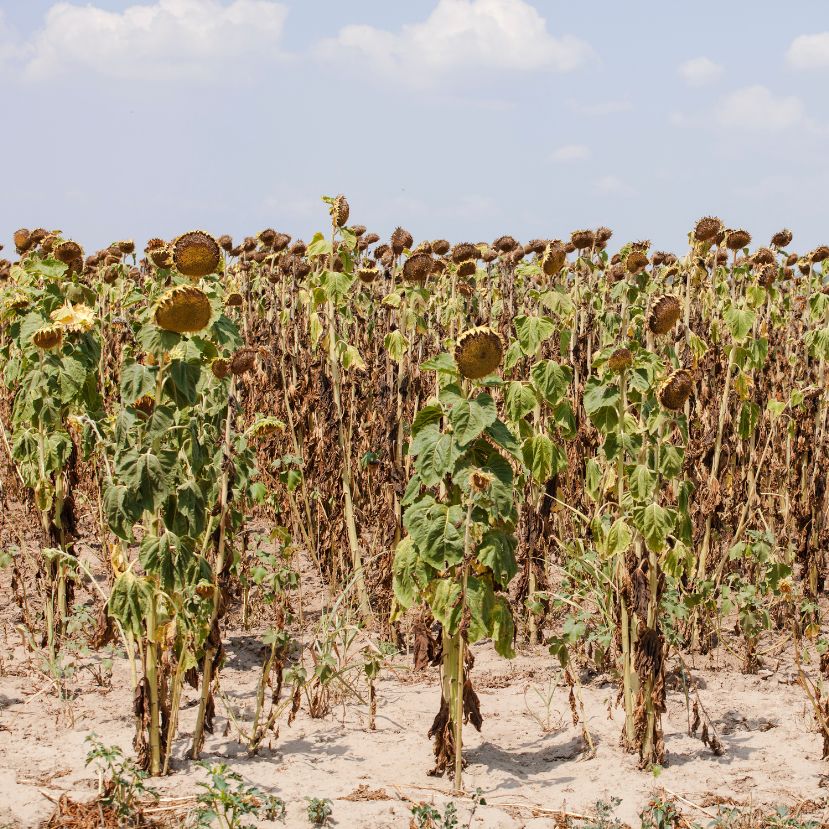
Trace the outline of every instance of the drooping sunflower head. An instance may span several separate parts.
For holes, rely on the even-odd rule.
[[[433,259],[428,253],[417,253],[409,257],[404,264],[403,269],[403,278],[409,282],[424,283],[432,273],[433,267]]]
[[[650,314],[648,318],[648,327],[655,335],[663,335],[669,333],[673,328],[679,319],[681,312],[681,304],[679,299],[672,295],[667,294],[660,297],[653,306]]]
[[[242,294],[238,291],[234,290],[228,294],[225,302],[226,306],[231,307],[241,307],[243,304],[243,298]]]
[[[450,249],[450,245],[448,241],[444,239],[439,239],[431,242],[433,252],[439,256],[443,256],[447,254]]]
[[[773,285],[778,275],[778,269],[776,265],[772,264],[766,264],[761,267],[758,273],[758,281],[761,286],[767,289]]]
[[[235,352],[230,361],[229,368],[231,373],[236,376],[242,376],[250,371],[254,368],[258,349],[249,347],[243,347]]]
[[[701,242],[710,242],[723,230],[723,222],[717,217],[706,216],[700,219],[696,224],[693,235],[695,240]]]
[[[547,245],[543,253],[541,260],[542,271],[548,276],[553,276],[557,274],[565,264],[566,258],[566,251],[564,246],[561,242],[554,240]]]
[[[829,258],[829,246],[825,245],[820,245],[810,254],[811,261],[816,264],[824,261]]]
[[[628,273],[632,275],[641,273],[647,266],[649,262],[648,256],[643,250],[633,248],[627,255],[624,262],[625,268]]]
[[[479,251],[477,247],[470,243],[458,243],[453,247],[451,256],[453,261],[457,264],[464,261],[477,259],[479,256]]]
[[[357,275],[361,282],[365,284],[369,284],[375,281],[379,275],[379,269],[375,266],[371,267],[368,266],[357,269]]]
[[[223,358],[215,358],[210,365],[211,371],[216,378],[222,380],[228,376],[230,372],[230,364],[228,360]]]
[[[576,230],[571,233],[571,242],[576,250],[585,250],[593,247],[596,239],[595,232],[591,230],[586,229],[582,230]]]
[[[197,287],[188,285],[172,287],[164,293],[156,305],[155,312],[155,320],[157,325],[164,330],[182,334],[198,332],[203,329],[209,324],[211,317],[211,307],[207,295]]]
[[[457,269],[458,276],[465,278],[474,275],[477,270],[477,266],[475,260],[467,260],[458,264]]]
[[[595,232],[596,245],[604,248],[607,244],[612,236],[613,232],[610,228],[601,225]]]
[[[746,229],[727,229],[725,235],[726,247],[732,251],[738,251],[750,245],[752,236]]]
[[[406,249],[411,249],[414,244],[412,234],[408,231],[401,227],[397,227],[393,232],[391,236],[391,249],[394,255],[400,255]]]
[[[513,250],[519,243],[512,237],[508,235],[504,235],[499,237],[492,243],[492,247],[501,253],[507,253]]]
[[[608,359],[607,364],[608,368],[615,372],[620,372],[630,367],[633,361],[633,355],[630,349],[624,347],[620,347],[613,351]]]
[[[345,196],[340,193],[333,201],[330,207],[330,213],[333,223],[338,227],[342,227],[347,223],[350,213],[350,206]]]
[[[65,304],[53,311],[50,315],[52,322],[60,326],[65,330],[71,333],[83,333],[91,330],[95,322],[95,312],[93,308],[83,303],[70,304],[67,300]]]
[[[792,232],[788,229],[784,228],[773,235],[771,239],[771,245],[779,249],[787,247],[791,243],[793,236]]]
[[[217,243],[221,249],[228,253],[233,249],[233,244],[231,236],[227,234],[223,234],[217,239]]]
[[[30,241],[30,231],[26,228],[20,228],[14,232],[13,237],[17,253],[21,255],[29,250],[31,246]]]
[[[661,387],[658,394],[659,402],[664,408],[675,411],[682,409],[692,392],[692,377],[689,371],[682,368],[670,374]]]
[[[773,264],[776,260],[775,254],[769,247],[760,247],[755,252],[753,258],[755,264],[760,265],[766,265]]]
[[[118,249],[122,254],[129,255],[135,253],[136,248],[134,240],[121,240],[115,243]]]
[[[498,368],[502,360],[504,352],[500,336],[490,328],[481,326],[468,330],[459,336],[454,351],[455,360],[460,374],[469,379],[478,379],[489,375]]]
[[[167,269],[171,268],[173,263],[171,250],[167,243],[163,240],[159,238],[153,238],[148,241],[145,249],[145,253],[155,266],[161,269]]]
[[[58,260],[67,264],[73,263],[78,259],[83,257],[83,251],[80,245],[76,242],[72,240],[66,240],[56,245],[54,249],[55,256]]]
[[[38,348],[45,351],[59,347],[63,341],[63,328],[59,325],[54,323],[40,329],[32,335],[32,342]]]
[[[197,279],[215,272],[220,263],[221,251],[219,246],[214,238],[205,232],[197,230],[180,235],[174,242],[172,248],[173,262],[177,270],[183,275],[193,279]]]

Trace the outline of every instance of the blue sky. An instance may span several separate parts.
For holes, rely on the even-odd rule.
[[[347,194],[353,218],[385,236],[399,223],[419,238],[486,240],[507,232],[520,239],[564,236],[577,227],[606,224],[616,231],[613,244],[648,237],[660,248],[682,251],[689,228],[701,214],[718,214],[730,226],[746,226],[761,243],[782,226],[791,226],[798,252],[829,241],[829,13],[825,0],[672,3],[650,0],[581,3],[552,0],[136,0],[13,0],[0,0],[0,89],[4,106],[0,239],[7,244],[17,226],[60,228],[91,250],[119,238],[168,237],[195,226],[236,237],[270,226],[307,239],[328,220],[320,194]]]

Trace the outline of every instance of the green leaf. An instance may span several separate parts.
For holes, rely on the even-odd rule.
[[[497,420],[485,429],[485,433],[494,441],[518,460],[522,460],[521,449],[521,444],[507,426],[501,420]]]
[[[143,635],[143,624],[153,599],[153,590],[152,585],[147,578],[137,577],[131,570],[127,570],[115,579],[107,605],[108,614],[118,621],[126,632],[132,633],[135,638]]]
[[[611,407],[615,410],[618,404],[620,393],[617,386],[605,384],[596,376],[590,376],[586,383],[583,398],[583,404],[586,412],[589,416],[603,408]]]
[[[110,528],[115,535],[125,541],[130,541],[132,537],[132,527],[141,517],[141,510],[134,500],[132,490],[124,485],[114,484],[109,478],[103,487],[102,502],[103,510]]]
[[[514,323],[519,344],[525,355],[534,356],[538,351],[542,343],[552,336],[555,329],[555,322],[550,317],[528,316],[519,316],[514,319]]]
[[[435,371],[441,374],[456,375],[459,373],[453,356],[447,352],[443,352],[438,355],[428,360],[421,364],[421,369],[428,371]]]
[[[759,405],[749,400],[743,402],[740,413],[738,425],[738,433],[743,440],[747,440],[755,430],[760,418],[761,412]]]
[[[541,485],[545,484],[550,478],[566,468],[567,463],[566,456],[546,434],[537,434],[524,441],[522,451],[524,462],[530,471],[534,480]]]
[[[167,450],[162,450],[157,454],[153,454],[150,450],[139,452],[132,450],[121,455],[116,465],[116,473],[118,480],[133,490],[138,502],[144,510],[154,511],[156,507],[162,503],[169,493],[169,475],[176,463],[177,453]]]
[[[393,589],[396,600],[402,608],[407,609],[418,601],[426,587],[434,571],[420,559],[416,546],[411,537],[407,536],[398,543],[395,553],[392,570],[393,576]]]
[[[413,437],[426,426],[439,424],[443,416],[443,410],[441,406],[437,405],[428,405],[419,410],[413,421],[411,429]]]
[[[567,392],[569,386],[572,381],[572,371],[567,367],[563,367],[552,360],[543,360],[536,363],[531,370],[531,377],[536,389],[550,405],[556,406]]]
[[[392,360],[399,364],[403,359],[408,349],[409,343],[400,330],[397,329],[387,334],[384,340],[384,346]]]
[[[436,425],[430,425],[420,430],[411,443],[410,452],[415,458],[415,468],[423,484],[427,486],[436,486],[452,470],[461,452],[455,441],[454,436],[450,434],[442,434]]]
[[[164,385],[164,390],[178,408],[183,408],[194,404],[198,398],[196,390],[202,367],[198,364],[189,363],[176,359],[171,361],[167,371],[167,375]]]
[[[649,550],[658,553],[665,549],[667,538],[673,528],[673,520],[670,512],[657,504],[652,503],[636,512],[636,524],[644,539]]]
[[[157,576],[162,589],[166,592],[171,594],[179,587],[186,583],[186,576],[188,568],[192,561],[192,555],[177,535],[165,530],[160,536],[149,534],[142,540],[139,550],[139,560],[146,573]]]
[[[348,293],[354,281],[354,277],[344,271],[331,271],[327,270],[322,272],[321,283],[325,290],[327,298],[338,304],[343,300]]]
[[[555,423],[561,431],[561,436],[568,440],[573,439],[577,433],[577,426],[574,413],[571,404],[569,400],[564,399],[554,408],[553,417]]]
[[[517,544],[515,536],[501,529],[490,529],[485,532],[476,554],[478,561],[492,570],[494,581],[504,589],[516,574],[518,569],[515,557],[515,551]]]
[[[443,570],[462,561],[464,550],[464,535],[462,531],[465,516],[461,507],[457,505],[448,506],[444,504],[424,502],[414,505],[407,510],[404,516],[404,526],[409,533],[422,559],[437,570]]]
[[[451,636],[457,633],[461,617],[461,600],[462,590],[460,585],[451,579],[441,579],[433,581],[427,594],[427,600],[434,618],[442,625],[446,633]]]
[[[623,519],[619,518],[613,524],[608,534],[605,547],[606,555],[609,557],[625,553],[629,548],[633,538],[633,531]]]
[[[744,341],[752,330],[755,318],[755,314],[751,310],[738,308],[734,306],[727,308],[723,315],[725,321],[735,342],[740,343]]]
[[[490,617],[490,632],[496,652],[501,656],[509,659],[514,658],[515,654],[513,646],[515,635],[514,623],[511,609],[506,598],[502,596],[495,596]]]
[[[516,422],[522,419],[525,415],[534,410],[538,402],[534,390],[529,384],[518,381],[512,381],[507,386],[504,403],[507,416],[510,421]]]
[[[142,397],[154,393],[158,368],[154,366],[145,366],[135,361],[129,361],[121,368],[120,383],[120,393],[122,402],[126,405],[131,405]]]
[[[451,408],[449,417],[456,440],[460,446],[465,446],[480,435],[486,428],[494,423],[497,418],[497,411],[494,401],[488,393],[483,393],[471,400],[461,399]]]
[[[467,633],[469,643],[473,643],[488,637],[492,626],[492,613],[494,601],[494,592],[488,578],[477,578],[471,575],[467,577],[465,603],[468,610],[470,623]]]
[[[657,475],[646,464],[637,464],[630,473],[628,477],[628,486],[631,493],[636,500],[643,501],[652,498],[657,484]]]

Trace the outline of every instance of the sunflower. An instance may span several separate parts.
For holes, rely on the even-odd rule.
[[[211,308],[207,295],[196,286],[177,286],[166,291],[157,303],[155,310],[155,320],[157,325],[164,330],[170,331],[182,334],[200,331],[209,324],[211,316]]]
[[[722,221],[719,218],[707,216],[700,219],[697,223],[693,234],[696,241],[703,242],[710,242],[722,231],[723,227]]]
[[[230,372],[236,376],[241,376],[251,371],[254,367],[257,354],[257,349],[249,347],[244,347],[235,352],[230,361],[229,368]]]
[[[432,272],[433,266],[433,259],[429,254],[423,253],[417,253],[409,257],[404,264],[403,269],[403,278],[410,282],[421,283],[425,282]]]
[[[63,329],[60,325],[52,324],[42,328],[33,334],[32,339],[33,344],[38,348],[44,351],[59,347],[63,341]]]
[[[630,349],[624,347],[620,347],[613,351],[608,359],[607,364],[608,368],[615,372],[619,372],[630,367],[633,361],[633,355]]]
[[[680,369],[672,373],[665,381],[659,391],[659,401],[663,407],[675,411],[683,408],[691,393],[692,389],[692,378],[690,372],[684,369]]]
[[[657,300],[652,309],[648,319],[648,327],[654,334],[661,335],[669,333],[679,319],[681,311],[681,303],[677,297],[670,295],[664,295]]]
[[[454,352],[455,361],[462,376],[471,379],[477,379],[487,376],[496,370],[499,366],[503,357],[503,346],[499,334],[488,327],[476,327],[461,334],[457,341]]]
[[[592,248],[595,243],[596,237],[594,231],[590,230],[576,230],[571,233],[571,242],[576,250],[583,250]]]
[[[221,380],[226,378],[230,372],[230,365],[228,360],[223,358],[215,358],[212,362],[210,367],[213,374],[216,378]]]
[[[350,206],[345,196],[340,193],[333,201],[330,208],[330,213],[333,223],[338,227],[343,227],[348,220],[350,213]]]
[[[771,245],[777,248],[785,248],[791,243],[793,236],[792,232],[788,229],[784,228],[773,235],[771,239]]]
[[[394,255],[400,255],[406,249],[411,249],[413,245],[413,237],[408,231],[401,227],[397,227],[393,232],[391,236],[391,249]]]
[[[50,315],[52,322],[61,326],[67,331],[73,333],[83,333],[91,330],[95,322],[95,311],[89,306],[82,303],[71,304],[67,301],[64,305],[54,311]]]
[[[561,242],[553,241],[544,250],[541,260],[541,266],[544,273],[548,276],[552,276],[558,273],[565,264],[566,256],[566,252],[564,247]]]
[[[751,242],[751,234],[744,229],[730,229],[725,232],[726,247],[733,252],[747,247]]]
[[[208,234],[201,231],[192,231],[179,236],[174,242],[172,248],[173,261],[177,270],[184,276],[196,279],[215,272],[220,262],[220,249],[215,239]]]
[[[470,243],[459,243],[452,248],[451,259],[457,264],[464,261],[471,260],[476,260],[479,256],[479,251],[477,247]]]

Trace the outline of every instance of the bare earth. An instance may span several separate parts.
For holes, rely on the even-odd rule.
[[[749,677],[719,663],[723,656],[689,658],[705,709],[709,712],[726,753],[718,758],[696,737],[689,736],[686,698],[681,684],[672,682],[664,724],[669,763],[658,776],[637,769],[636,759],[618,747],[623,718],[610,678],[595,678],[583,687],[584,707],[597,750],[594,758],[584,759],[580,727],[572,725],[567,688],[558,683],[549,712],[539,696],[560,673],[545,648],[521,652],[512,663],[498,657],[487,642],[473,648],[477,660],[472,676],[479,693],[484,720],[482,733],[465,728],[465,791],[483,790],[488,805],[477,810],[473,827],[555,827],[555,810],[587,815],[597,800],[622,799],[616,814],[633,826],[650,797],[661,793],[672,797],[688,818],[707,825],[718,803],[790,805],[811,801],[810,818],[826,821],[829,766],[820,761],[821,743],[801,689],[794,683],[788,654],[766,641],[765,671]],[[217,700],[215,733],[207,736],[204,760],[227,763],[252,783],[283,798],[288,805],[287,826],[307,826],[305,797],[331,798],[335,825],[342,827],[408,827],[412,804],[425,801],[440,807],[453,798],[465,817],[471,801],[451,796],[451,781],[427,775],[432,766],[431,744],[426,735],[439,703],[437,670],[413,675],[410,660],[401,654],[378,680],[377,731],[369,731],[367,708],[352,699],[324,719],[310,719],[305,706],[291,727],[282,719],[277,736],[251,759],[228,724],[227,704],[240,722],[251,722],[261,646],[255,632],[231,631],[225,638],[227,653],[220,680],[225,702]],[[26,650],[15,626],[15,606],[2,608],[0,692],[0,827],[35,827],[50,816],[56,800],[66,792],[78,799],[93,797],[98,782],[92,769],[85,767],[86,737],[91,731],[130,754],[133,729],[130,678],[126,659],[116,660],[110,688],[97,687],[89,671],[80,671],[69,687],[78,694],[70,704],[61,702],[47,679],[35,669],[37,655]],[[192,796],[205,773],[184,759],[194,724],[197,693],[186,686],[173,775],[150,783],[167,798]],[[165,816],[186,815],[188,800],[161,802]]]

